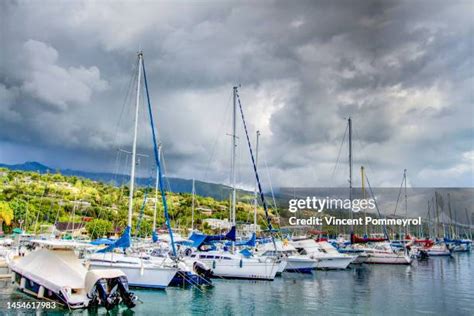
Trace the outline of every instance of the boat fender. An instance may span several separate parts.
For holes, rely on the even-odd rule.
[[[243,261],[241,258],[239,262],[239,267],[242,268],[243,266]]]
[[[217,261],[213,260],[213,265],[212,266],[214,270],[216,267],[216,262]]]
[[[26,280],[23,276],[20,281],[20,289],[24,289],[26,284]]]
[[[12,273],[11,278],[11,282],[14,283],[16,279],[16,273]]]
[[[43,298],[44,296],[45,289],[44,286],[40,286],[39,290],[38,291],[37,298]]]

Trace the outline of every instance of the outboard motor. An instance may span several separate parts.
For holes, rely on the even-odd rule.
[[[197,262],[194,262],[193,267],[194,271],[200,276],[205,279],[208,280],[213,276],[213,272],[212,270],[207,268],[203,263],[199,262],[195,261]]]
[[[427,251],[423,249],[420,249],[418,252],[418,259],[421,260],[428,260],[429,256]]]
[[[129,308],[135,307],[137,298],[134,293],[129,291],[128,281],[126,276],[121,272],[111,270],[113,271],[108,276],[101,277],[95,273],[104,273],[104,271],[89,271],[91,281],[95,280],[95,282],[88,293],[88,297],[90,300],[88,306],[91,307],[96,307],[103,306],[108,310],[113,309],[117,304],[124,303]],[[114,276],[110,275],[115,272]]]
[[[134,294],[134,293],[129,291],[128,281],[126,277],[122,276],[121,277],[113,279],[111,279],[109,283],[111,283],[109,286],[113,288],[117,285],[118,290],[118,294],[119,294],[122,301],[128,308],[132,308],[136,306],[135,302],[137,298]]]
[[[187,256],[191,256],[191,255],[193,252],[191,248],[187,248],[186,250],[185,248],[184,255]]]

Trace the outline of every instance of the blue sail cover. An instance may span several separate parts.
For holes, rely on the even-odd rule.
[[[244,249],[239,252],[244,256],[244,257],[249,258],[253,256],[252,252],[251,251],[247,249]]]
[[[192,247],[198,248],[203,245],[209,243],[213,241],[217,241],[228,240],[235,241],[236,239],[236,229],[234,225],[229,232],[227,234],[223,235],[209,235],[201,234],[194,232],[193,233],[189,238],[189,240],[193,241],[193,243]]]
[[[254,233],[252,233],[252,235],[250,239],[246,242],[245,242],[244,246],[255,247],[256,245],[256,234]]]
[[[94,240],[90,242],[90,244],[95,245],[110,245],[114,243],[116,241],[111,239],[105,238],[100,238],[95,240]]]
[[[152,235],[152,240],[153,242],[157,242],[158,240],[158,236],[155,230],[154,232],[153,230]]]
[[[246,241],[237,242],[236,241],[234,245],[237,246],[242,246],[255,247],[256,245],[256,234],[254,233],[252,233],[252,235],[250,239]],[[231,245],[231,243],[226,243],[226,247],[227,246]],[[271,243],[271,240],[270,241]]]
[[[118,239],[112,244],[111,244],[107,247],[98,251],[98,253],[104,253],[109,252],[116,248],[126,248],[130,247],[131,243],[131,227],[127,226],[119,239]]]
[[[469,240],[453,239],[448,238],[444,238],[444,242],[447,243],[453,243],[457,245],[464,244],[469,244],[472,242]]]

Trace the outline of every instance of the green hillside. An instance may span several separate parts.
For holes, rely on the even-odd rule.
[[[40,233],[40,228],[50,226],[57,222],[81,222],[85,220],[91,221],[86,226],[90,232],[92,223],[95,227],[94,236],[120,231],[126,226],[128,209],[128,200],[129,190],[127,186],[118,187],[84,178],[53,173],[40,174],[35,172],[0,169],[0,219],[4,219],[2,224],[5,232],[9,233],[15,228],[20,227],[30,233]],[[203,224],[203,219],[208,218],[226,219],[229,215],[229,201],[218,201],[210,197],[204,197],[195,195],[195,228],[208,232],[209,228]],[[188,193],[167,193],[168,206],[173,227],[185,229],[191,227],[192,195]],[[138,188],[135,193],[133,222],[132,233],[141,236],[149,236],[151,232],[155,192],[149,190],[139,231],[135,233],[135,229],[146,192],[147,188]],[[253,207],[251,203],[252,196],[239,196],[236,212],[236,217],[238,222],[250,223],[253,218]],[[157,226],[162,227],[164,223],[162,202],[160,197],[157,204]],[[259,223],[264,227],[263,209],[259,209]],[[11,222],[7,219],[9,210],[14,214]],[[211,216],[208,210],[212,210]]]

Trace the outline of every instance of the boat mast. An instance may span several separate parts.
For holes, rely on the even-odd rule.
[[[435,201],[436,219],[436,238],[439,238],[440,234],[439,233],[439,223],[440,225],[439,218],[439,209],[438,198],[438,194],[435,190],[435,196],[434,201]]]
[[[257,208],[258,204],[257,197],[257,188],[258,184],[256,181],[254,191],[254,231],[255,235],[257,232]],[[255,162],[258,169],[258,155],[259,143],[260,131],[257,130],[256,135],[256,154]]]
[[[137,66],[138,70],[137,83],[136,104],[135,109],[134,134],[132,150],[132,157],[131,168],[130,183],[129,204],[127,225],[131,228],[132,223],[133,201],[135,178],[136,156],[137,139],[138,127],[138,120],[140,97],[141,70],[141,67],[140,67],[143,54],[140,51],[138,54],[138,62]]]
[[[152,231],[155,232],[156,232],[156,222],[157,210],[158,192],[158,170],[156,173],[155,191],[155,200],[154,207],[153,218],[153,222]]]
[[[364,166],[361,166],[361,172],[362,190],[362,197],[365,201],[366,198],[365,185],[365,173]],[[366,208],[364,208],[364,224],[365,222],[364,228],[365,232],[364,233],[367,238],[368,236],[368,230],[365,218],[366,218]]]
[[[195,231],[194,230],[194,221],[195,203],[195,181],[193,177],[192,182],[192,219],[191,232]]]
[[[458,237],[459,239],[459,227],[457,219],[457,213],[455,208],[454,211],[454,233],[457,239]]]
[[[430,204],[430,200],[427,201],[428,213],[428,223],[427,232],[428,238],[431,238],[432,234],[432,226],[431,215],[430,208],[431,208]]]
[[[237,101],[236,103],[237,97],[237,88],[235,85],[233,88],[233,107],[232,136],[231,134],[232,140],[232,147],[231,170],[232,192],[231,218],[232,226],[236,226],[236,149],[237,145],[236,138],[236,117]]]
[[[156,232],[156,222],[157,210],[158,196],[159,178],[159,171],[157,167],[156,172],[155,193],[154,214],[153,212],[153,222],[152,231],[155,232]],[[158,150],[160,156],[161,154],[161,144],[162,143],[158,144]]]
[[[471,221],[468,214],[468,210],[466,207],[465,209],[466,218],[467,222],[469,235],[466,235],[466,238],[470,238],[468,239],[472,240],[471,222]]]
[[[247,127],[244,115],[242,106],[240,100],[240,98],[237,93],[237,88],[235,88],[235,92],[238,99],[240,112],[242,120],[243,127],[245,134],[250,155],[251,160],[253,167],[256,180],[260,197],[265,214],[269,231],[270,231],[272,241],[275,251],[277,250],[275,239],[273,235],[273,227],[271,223],[271,218],[270,218],[268,209],[264,194],[262,188],[261,184],[253,151],[249,136]]]
[[[408,213],[407,196],[407,179],[406,177],[407,169],[404,169],[404,186],[405,204],[405,218],[408,218]],[[407,223],[405,230],[405,236],[408,236],[410,231],[409,223],[408,225]]]
[[[351,225],[351,233],[355,232],[354,231],[354,227],[352,222],[353,217],[352,206],[352,121],[350,117],[348,119],[349,139],[349,198],[351,205],[350,211]]]

